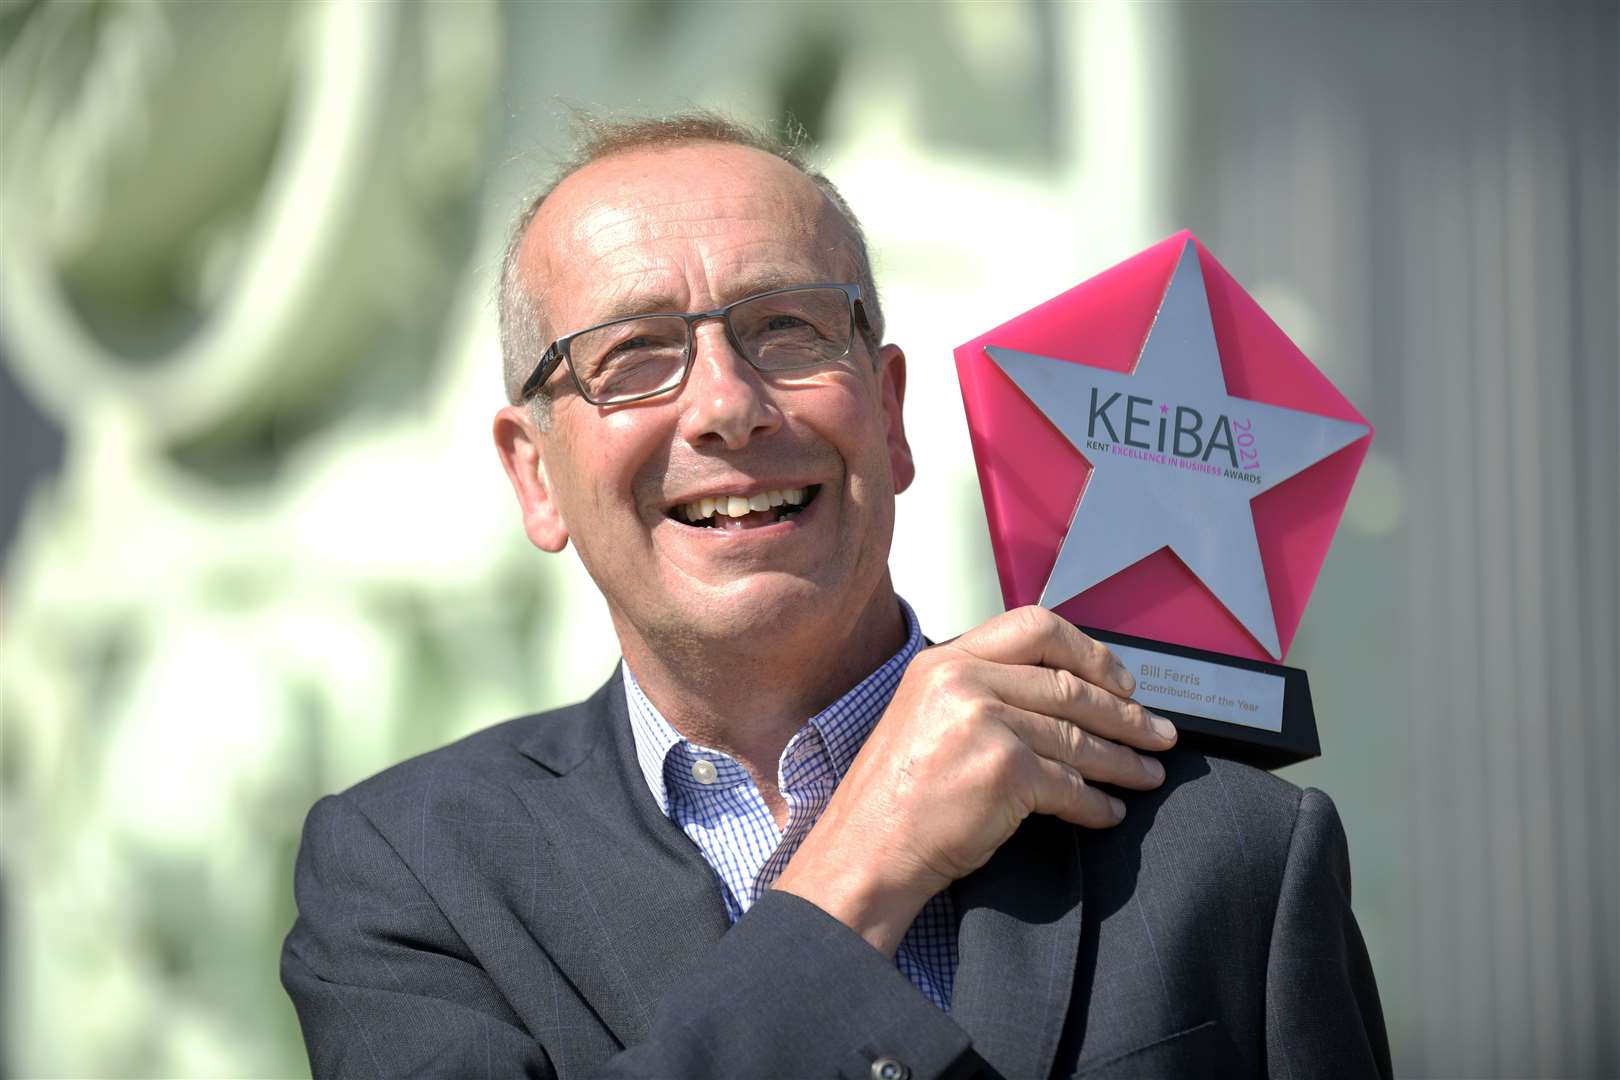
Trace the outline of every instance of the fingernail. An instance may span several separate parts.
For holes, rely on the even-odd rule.
[[[1114,663],[1116,681],[1127,696],[1133,693],[1137,684],[1129,669],[1115,656]]]
[[[1109,796],[1110,805],[1115,817],[1116,821],[1122,820],[1125,816],[1126,810],[1124,803],[1116,797]]]
[[[1158,760],[1150,757],[1141,758],[1144,770],[1150,778],[1156,781],[1163,781],[1165,774],[1164,768]]]
[[[1164,738],[1173,739],[1177,733],[1175,727],[1171,722],[1164,718],[1155,714],[1152,717],[1152,725],[1155,732]]]

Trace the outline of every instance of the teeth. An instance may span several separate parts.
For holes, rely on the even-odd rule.
[[[801,506],[806,501],[807,493],[804,488],[773,489],[746,497],[736,495],[705,497],[679,506],[679,514],[692,524],[718,515],[740,517],[752,512],[763,511],[784,505]]]

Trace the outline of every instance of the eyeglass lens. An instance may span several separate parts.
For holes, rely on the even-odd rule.
[[[849,297],[842,289],[808,288],[769,294],[744,300],[731,308],[727,317],[736,343],[747,361],[762,371],[781,371],[836,361],[849,354],[853,330]],[[656,393],[680,383],[688,361],[689,338],[686,320],[679,316],[647,316],[589,330],[574,337],[569,345],[569,359],[589,398],[603,403]]]

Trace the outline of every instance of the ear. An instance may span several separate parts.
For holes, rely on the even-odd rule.
[[[555,501],[545,466],[541,433],[529,408],[522,405],[507,405],[497,412],[493,426],[496,447],[519,503],[526,533],[535,546],[547,552],[560,552],[568,543],[568,531]]]
[[[892,477],[896,494],[903,492],[911,485],[915,475],[915,467],[904,429],[903,408],[906,379],[905,357],[902,350],[895,344],[884,344],[878,352],[878,377]]]

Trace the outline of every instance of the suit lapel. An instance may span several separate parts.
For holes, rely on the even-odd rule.
[[[545,837],[549,857],[530,930],[624,1046],[639,1042],[647,1031],[658,1002],[683,973],[691,969],[730,926],[716,879],[698,849],[659,809],[636,764],[621,680],[617,673],[591,699],[535,733],[521,749],[556,775],[526,796]]]
[[[953,885],[953,897],[960,913],[959,962],[952,995],[952,1018],[971,1035],[975,1050],[1004,1077],[1049,1077],[1069,1007],[1081,931],[1082,875],[1078,838],[1073,827],[1053,817],[1031,816],[984,867]]]

